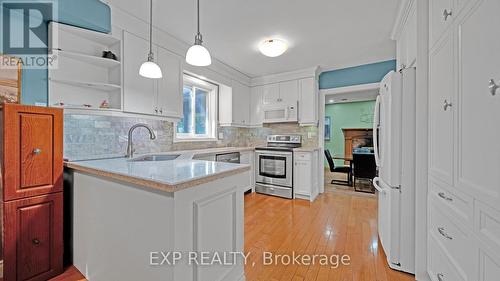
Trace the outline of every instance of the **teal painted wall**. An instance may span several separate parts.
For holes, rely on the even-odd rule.
[[[58,16],[56,20],[59,22],[93,30],[107,33],[111,31],[111,12],[109,6],[97,0],[53,0],[54,5],[57,5]],[[48,99],[48,73],[47,69],[23,69],[22,78],[22,89],[21,102],[24,104],[46,104]],[[18,15],[14,20],[27,22],[29,20]],[[54,18],[44,18],[43,20],[48,29],[48,24]],[[0,52],[3,53],[3,44],[0,44]],[[19,23],[13,26],[21,26]],[[48,37],[48,31],[44,34]],[[39,57],[46,57],[46,55],[42,55]],[[5,1],[0,0],[0,4]]]
[[[329,149],[332,154],[344,154],[344,136],[341,128],[372,128],[372,124],[375,101],[363,101],[359,102],[343,103],[325,105],[325,116],[329,116],[331,119],[331,137],[329,141],[325,140],[325,149]],[[343,160],[335,160],[335,165],[343,165]],[[325,167],[329,166],[325,160]]]
[[[380,62],[358,66],[335,70],[324,72],[320,74],[319,81],[319,85],[320,89],[326,89],[356,85],[380,82],[385,75],[390,71],[396,69],[396,60],[389,60]]]

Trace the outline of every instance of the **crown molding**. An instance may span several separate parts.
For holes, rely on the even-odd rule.
[[[404,28],[405,25],[412,10],[416,5],[415,6],[416,1],[414,0],[402,0],[400,4],[398,13],[394,23],[393,28],[391,34],[391,39],[393,40],[397,40],[401,33]]]

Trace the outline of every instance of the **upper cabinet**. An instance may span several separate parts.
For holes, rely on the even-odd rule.
[[[250,125],[253,126],[262,126],[263,122],[263,112],[262,108],[263,90],[263,86],[257,86],[251,88],[250,101]]]
[[[280,95],[280,87],[279,83],[274,83],[276,84],[270,84],[262,86],[262,103],[265,105],[281,102]]]
[[[232,87],[221,85],[219,87],[219,124],[222,126],[228,126],[245,127],[250,125],[250,101],[251,99],[249,87],[237,81],[233,80],[232,83]]]
[[[393,39],[397,41],[397,69],[416,66],[417,40],[417,28],[416,5],[416,1],[410,1],[403,14],[401,18],[398,20],[397,29],[394,30],[392,35]]]
[[[302,125],[318,125],[318,87],[317,83],[315,79],[311,77],[312,78],[306,78],[299,80],[299,123]]]
[[[139,75],[139,70],[142,63],[146,60],[149,49],[149,45],[148,41],[132,34],[128,32],[124,31],[123,39],[124,45],[124,105],[123,109],[127,112],[168,117],[173,118],[182,118],[182,58],[161,47],[154,45],[153,50],[156,61],[161,68],[163,73],[163,78],[159,79],[153,79],[145,78]]]

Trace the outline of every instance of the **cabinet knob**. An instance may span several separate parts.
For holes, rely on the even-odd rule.
[[[494,79],[490,79],[489,84],[489,89],[492,96],[495,96],[496,94],[496,92],[500,87],[498,84],[497,85]]]
[[[438,281],[445,281],[444,276],[444,274],[440,273],[436,275],[438,276],[437,277]]]
[[[443,106],[444,111],[448,111],[446,110],[450,107],[452,107],[452,103],[447,101],[445,98]]]
[[[32,238],[32,243],[35,245],[39,245],[40,244],[40,240],[36,238],[34,238],[33,240]]]
[[[42,152],[43,151],[39,148],[35,148],[33,151],[33,154],[36,155],[40,155]]]
[[[448,17],[452,16],[452,11],[450,10],[449,12],[446,8],[443,12],[443,15],[444,21],[447,21]]]
[[[156,106],[154,110],[156,114],[157,112],[158,114],[158,108]]]
[[[438,231],[441,235],[442,236],[449,240],[450,240],[454,239],[449,235],[446,232],[444,227],[438,227]]]
[[[163,112],[162,108],[159,110],[160,114],[163,114]]]

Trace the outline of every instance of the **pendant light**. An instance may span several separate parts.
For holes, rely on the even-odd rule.
[[[196,66],[207,66],[211,64],[211,57],[209,52],[202,44],[202,36],[200,32],[200,7],[199,0],[197,0],[197,33],[195,37],[195,41],[194,45],[189,48],[186,55],[186,62],[191,65]]]
[[[147,61],[142,64],[139,71],[139,74],[144,77],[154,79],[162,78],[162,71],[160,67],[154,62],[154,55],[152,50],[153,34],[153,0],[150,0],[150,35],[149,33],[150,39],[149,53],[148,56]]]

